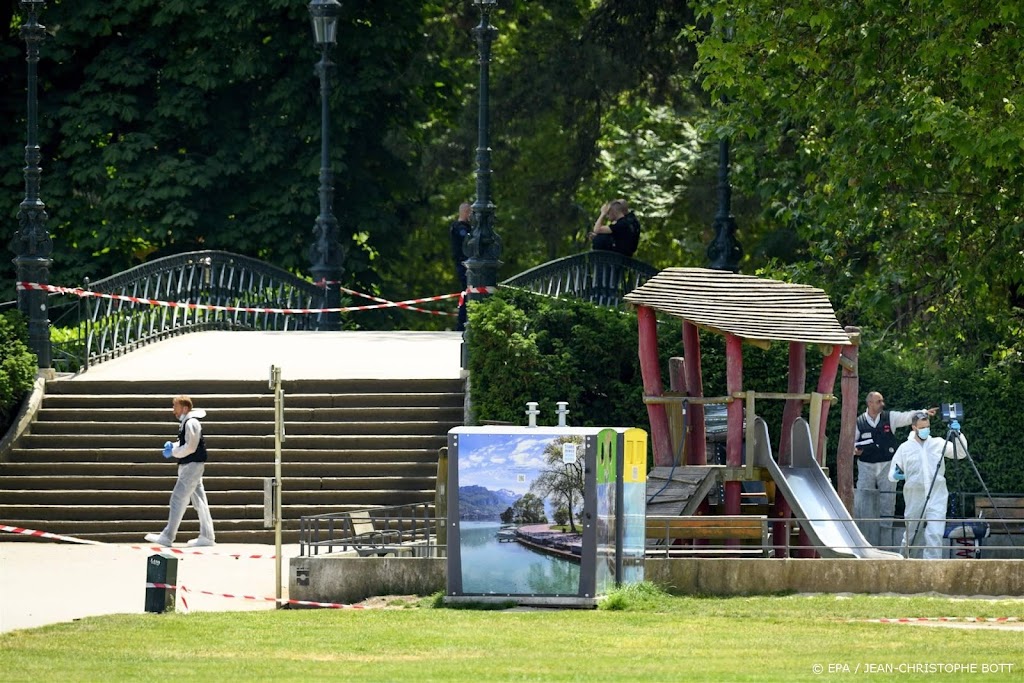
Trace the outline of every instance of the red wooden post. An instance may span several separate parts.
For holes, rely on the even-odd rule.
[[[784,410],[777,459],[779,466],[784,467],[792,464],[792,425],[803,412],[803,401],[798,399],[787,399]],[[806,376],[806,345],[801,342],[789,342],[789,362],[788,393],[801,394],[805,392]],[[773,537],[775,541],[776,558],[783,558],[788,556],[785,539],[788,525],[782,522],[775,522],[773,526]],[[778,490],[776,493],[773,517],[780,520],[788,519],[792,516],[791,505]]]
[[[727,425],[726,462],[728,466],[738,468],[742,466],[743,437],[743,400],[736,399],[727,405]],[[743,363],[741,338],[731,334],[726,334],[726,368],[727,394],[731,396],[735,393],[743,390]],[[738,515],[741,511],[741,497],[742,485],[740,481],[725,481],[725,506],[727,515]],[[755,419],[752,414],[748,419]]]
[[[843,347],[836,344],[832,350],[831,354],[824,359],[817,391],[823,394],[831,394],[834,389],[836,377],[838,372],[840,355]],[[815,445],[816,455],[819,464],[824,464],[825,460],[824,448],[825,450],[826,424],[831,402],[825,402],[822,407],[819,426],[818,441]]]
[[[843,347],[842,354],[843,358],[842,365],[841,392],[842,396],[840,440],[837,452],[837,481],[838,493],[845,507],[852,515],[854,502],[854,482],[853,478],[854,444],[856,438],[856,422],[858,415],[859,373],[858,365],[860,329],[856,327],[846,327],[845,329],[854,344]]]
[[[704,397],[703,389],[699,332],[697,325],[684,321],[682,325],[682,336],[684,351],[684,358],[686,389],[690,397]],[[688,464],[697,465],[707,465],[706,448],[706,430],[704,405],[692,404],[689,408],[688,424],[690,428],[688,449]]]
[[[638,306],[638,351],[645,396],[663,396],[663,387],[658,356],[656,318],[654,311],[646,306]],[[667,413],[664,404],[648,404],[647,408],[651,430],[651,438],[655,466],[671,466],[673,457]]]

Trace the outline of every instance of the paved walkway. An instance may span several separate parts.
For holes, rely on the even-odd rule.
[[[0,632],[34,627],[92,616],[122,613],[144,613],[148,558],[157,552],[150,546],[121,544],[79,545],[58,542],[2,542],[0,546]],[[184,610],[183,597],[190,611],[237,611],[276,608],[273,601],[223,597],[223,594],[276,598],[274,545],[220,544],[201,554],[186,554],[179,557],[177,565],[177,584],[190,590],[177,593],[177,611]],[[287,598],[288,558],[298,555],[298,544],[282,547],[282,597]],[[232,554],[244,556],[261,555],[263,559],[235,559]],[[183,552],[198,553],[179,544]],[[206,591],[218,595],[204,595],[197,591]],[[0,533],[0,540],[9,534]]]
[[[76,381],[165,379],[170,372],[183,379],[207,378],[268,380],[270,365],[282,367],[282,379],[356,378],[441,379],[460,378],[461,332],[241,332],[213,331],[188,334],[151,344],[72,377]],[[144,612],[147,557],[155,553],[149,546],[121,544],[79,545],[53,541],[31,542],[4,542],[9,535],[0,531],[0,632],[26,628],[103,614]],[[230,554],[273,556],[274,546],[225,543],[203,553],[186,555],[178,562],[178,584],[196,591],[265,597],[276,597],[274,559],[233,559]],[[178,592],[178,610],[182,609],[182,594],[192,611],[226,611],[275,608],[276,603]],[[285,546],[282,576],[288,577],[288,558],[298,554],[298,545]]]
[[[186,334],[147,345],[118,358],[98,364],[74,377],[75,381],[166,379],[171,373],[183,379],[239,379],[268,380],[271,364],[282,368],[282,379],[392,378],[397,379],[444,379],[460,377],[461,332],[386,332],[364,331],[330,332],[247,332],[209,331]]]

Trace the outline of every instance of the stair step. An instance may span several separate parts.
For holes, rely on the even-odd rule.
[[[171,397],[181,394],[193,396],[212,394],[241,395],[265,393],[273,397],[267,381],[182,379],[132,381],[73,379],[58,379],[47,382],[46,394],[74,395],[78,394],[95,395],[126,393],[143,396],[160,396],[169,409]],[[344,394],[403,393],[433,393],[462,392],[464,383],[462,379],[363,379],[293,380],[283,379],[282,384],[286,395],[315,394],[333,395]]]
[[[175,462],[162,458],[159,445],[146,448],[107,449],[52,448],[42,449],[15,449],[10,452],[9,464],[27,463],[36,464],[71,462],[77,463],[144,464],[156,464],[163,467],[174,466]],[[437,463],[438,449],[432,448],[344,449],[310,449],[282,448],[282,463],[364,463],[368,464],[401,462],[410,463]],[[263,464],[275,462],[275,451],[271,448],[242,450],[209,448],[208,455],[207,473],[210,466],[220,463],[242,463]]]
[[[335,407],[292,407],[292,397],[285,397],[285,423],[434,421],[461,424],[463,417],[461,398],[458,406],[448,407],[428,405],[419,406]],[[173,425],[177,423],[168,407],[162,406],[158,408],[141,407],[48,407],[44,404],[38,414],[38,423],[59,422],[149,422]],[[274,409],[272,404],[264,407],[221,407],[214,409],[203,423],[209,423],[211,419],[232,423],[249,422],[273,423]]]
[[[415,435],[362,434],[358,435],[310,435],[286,436],[290,448],[325,448],[329,446],[340,449],[370,449],[439,448],[447,444],[446,435]],[[26,434],[18,442],[19,448],[40,449],[66,448],[69,441],[79,450],[123,448],[155,449],[159,453],[165,439],[154,442],[153,436],[122,434],[97,435],[93,434],[64,435]],[[227,449],[259,449],[274,448],[274,435],[255,436],[207,433],[207,445]]]
[[[9,525],[26,527],[29,522],[46,524],[48,520],[83,521],[108,521],[125,519],[157,521],[167,521],[168,507],[165,500],[163,504],[141,505],[18,505],[0,504],[0,517]],[[288,503],[286,498],[282,499],[285,517],[297,519],[304,516],[334,513],[349,509],[357,509],[382,506],[381,500],[372,500],[370,496],[320,505],[311,503]],[[210,511],[215,523],[219,520],[241,519],[264,520],[263,504],[218,504],[210,500]],[[413,495],[409,491],[408,500],[397,500],[389,504],[402,505],[432,502],[433,492],[428,495]]]
[[[167,505],[173,483],[165,490],[147,490],[113,489],[99,490],[79,489],[9,490],[3,493],[3,505],[16,507],[77,506],[140,506]],[[286,481],[282,500],[297,504],[333,506],[347,504],[386,505],[433,500],[434,489],[369,489],[365,488],[350,490],[302,490],[286,485],[290,482]],[[263,505],[264,496],[262,487],[258,490],[207,490],[210,505]]]
[[[286,406],[293,408],[326,409],[363,407],[436,407],[461,409],[464,405],[464,397],[462,393],[416,394],[315,395],[299,396],[285,395]],[[88,395],[53,395],[47,394],[42,401],[42,409],[138,408],[171,411],[169,399],[164,396],[145,397],[116,394]],[[194,405],[210,411],[232,408],[241,405],[274,409],[273,396],[268,394],[243,397],[231,395],[193,395]]]
[[[373,476],[427,476],[436,474],[436,462],[384,462],[376,463],[354,462],[282,462],[282,478],[319,476],[330,477],[348,477],[366,474]],[[94,476],[112,472],[109,463],[67,462],[63,463],[15,463],[4,465],[2,470],[5,474],[18,476],[60,477],[65,475]],[[273,462],[259,463],[227,463],[211,461],[207,463],[203,477],[271,477],[274,473]],[[165,462],[155,463],[126,463],[116,470],[128,476],[166,476],[171,465]]]
[[[47,477],[27,476],[0,476],[0,489],[4,501],[11,502],[8,498],[9,492],[28,491],[48,493],[51,486],[58,486],[63,490],[69,492],[89,490],[101,491],[108,495],[118,491],[157,491],[168,495],[176,481],[174,474],[167,476],[112,476],[108,475]],[[355,476],[350,477],[284,477],[283,485],[287,496],[292,492],[350,491],[363,490],[433,490],[436,476]],[[212,495],[217,492],[242,491],[258,491],[262,496],[264,477],[226,477],[204,476],[203,481],[205,490]]]
[[[286,421],[285,430],[287,436],[354,436],[386,434],[400,436],[415,436],[445,434],[459,424],[455,422],[421,421],[389,421],[295,422]],[[157,439],[176,436],[178,424],[166,422],[123,422],[39,421],[32,426],[32,434],[38,436],[74,436],[76,440],[82,437],[135,436]],[[215,437],[254,436],[273,438],[273,421],[259,422],[223,422],[203,420],[203,430],[209,440]]]

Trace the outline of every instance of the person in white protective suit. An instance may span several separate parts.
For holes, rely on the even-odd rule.
[[[942,555],[948,492],[944,475],[945,468],[944,457],[962,459],[967,456],[967,441],[965,436],[957,431],[949,441],[943,438],[931,436],[929,414],[922,410],[914,414],[911,424],[912,430],[907,440],[897,450],[891,461],[888,478],[893,481],[904,481],[905,510],[904,515],[906,526],[902,546],[906,551],[909,545],[910,556],[926,559],[939,559]]]

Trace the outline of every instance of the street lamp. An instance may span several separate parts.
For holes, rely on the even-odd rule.
[[[479,78],[478,145],[476,152],[476,199],[472,206],[472,221],[474,228],[463,244],[466,256],[467,283],[472,292],[468,300],[477,300],[487,296],[487,292],[476,292],[475,287],[496,287],[502,249],[501,239],[494,231],[495,206],[491,196],[491,177],[489,131],[489,69],[491,58],[491,45],[497,35],[497,29],[490,24],[490,16],[497,4],[497,0],[474,0],[481,13],[480,24],[472,30],[478,44]]]
[[[45,207],[39,196],[41,173],[41,154],[38,138],[38,88],[37,67],[39,59],[39,47],[45,37],[45,29],[38,21],[38,14],[45,5],[45,0],[21,0],[20,6],[28,15],[20,30],[27,47],[27,143],[25,149],[25,197],[19,208],[17,216],[20,229],[15,233],[9,248],[17,255],[13,262],[16,266],[18,282],[49,284],[49,271],[53,246],[46,228],[47,215]],[[36,353],[39,369],[51,368],[51,354],[47,298],[47,292],[39,290],[18,290],[18,308],[28,318],[29,348]]]
[[[739,271],[739,263],[743,255],[743,250],[736,237],[737,226],[731,211],[731,199],[729,141],[728,137],[723,137],[719,142],[719,157],[718,190],[719,207],[713,222],[715,237],[707,249],[707,255],[712,269],[727,270],[735,273]],[[730,18],[726,15],[723,36],[725,42],[730,42],[734,33]],[[722,97],[722,102],[726,103],[726,98]]]
[[[333,212],[334,180],[330,165],[329,150],[329,93],[330,89],[329,72],[333,66],[329,59],[329,50],[337,41],[337,22],[341,7],[337,0],[312,0],[309,5],[315,44],[321,51],[321,58],[315,69],[320,81],[321,97],[321,166],[319,176],[319,192],[320,210],[314,225],[314,240],[310,250],[311,272],[315,281],[323,283],[325,290],[323,298],[324,308],[339,308],[341,299],[339,285],[346,250],[338,242],[338,222]],[[320,329],[339,329],[340,313],[322,313]]]

